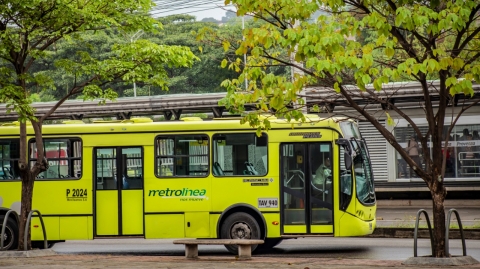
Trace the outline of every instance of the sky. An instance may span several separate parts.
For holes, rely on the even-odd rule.
[[[162,17],[175,14],[187,14],[191,15],[196,16],[198,21],[202,20],[203,18],[212,17],[220,21],[225,14],[227,9],[234,10],[234,6],[225,6],[224,0],[154,0],[156,6],[151,13],[153,17]]]

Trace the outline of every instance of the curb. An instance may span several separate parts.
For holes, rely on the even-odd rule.
[[[455,257],[444,258],[422,257],[412,257],[408,259],[404,262],[401,264],[406,265],[415,265],[420,266],[418,265],[429,266],[450,266],[471,265],[480,263],[477,260],[470,256],[453,256]]]
[[[40,257],[57,255],[57,254],[54,250],[50,249],[33,249],[35,250],[23,251],[0,251],[0,257]]]
[[[391,228],[377,227],[371,235],[365,237],[382,238],[414,238],[414,228]],[[466,239],[473,239],[477,240],[480,239],[480,229],[464,229],[463,232]],[[461,239],[460,229],[451,229],[449,232],[449,239]],[[418,231],[418,238],[428,238],[430,237],[428,229],[424,228],[420,228]]]

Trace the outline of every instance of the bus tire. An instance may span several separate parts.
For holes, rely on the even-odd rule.
[[[44,241],[42,240],[38,240],[36,241],[31,241],[32,247],[32,249],[44,249]],[[52,248],[56,243],[61,242],[65,242],[63,241],[49,241],[51,240],[47,241],[47,246],[48,248]]]
[[[264,240],[264,244],[258,245],[257,249],[255,250],[258,252],[265,251],[269,251],[273,248],[279,244],[283,241],[283,238],[265,238]]]
[[[243,212],[236,212],[227,217],[222,224],[220,234],[222,239],[260,239],[261,230],[259,225],[255,218],[248,214]],[[225,248],[230,252],[236,255],[238,254],[238,245],[225,245]],[[252,252],[256,249],[258,245],[252,245],[251,248]]]
[[[16,222],[11,218],[10,217],[7,221],[5,229],[5,235],[0,235],[0,236],[4,236],[4,249],[9,250],[19,249],[18,248],[18,236],[19,238],[18,226]],[[2,227],[4,219],[5,216],[0,216],[0,233],[2,228]]]

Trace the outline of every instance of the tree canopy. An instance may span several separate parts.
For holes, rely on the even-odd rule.
[[[188,47],[161,45],[142,39],[126,43],[111,43],[109,52],[97,53],[104,48],[110,30],[126,34],[140,31],[155,32],[155,26],[159,24],[147,15],[152,6],[151,0],[127,1],[123,0],[117,1],[75,1],[55,0],[29,1],[13,0],[0,3],[0,102],[6,103],[8,109],[18,114],[20,125],[20,155],[18,165],[22,181],[22,190],[20,220],[20,240],[19,249],[23,249],[23,234],[25,230],[26,219],[31,209],[34,182],[37,176],[48,168],[48,163],[45,158],[42,136],[42,123],[50,115],[68,98],[79,95],[84,99],[100,99],[100,104],[108,99],[116,99],[117,93],[108,86],[112,83],[127,83],[142,82],[166,89],[167,73],[166,68],[181,67],[190,67],[197,59]],[[30,105],[32,93],[57,88],[56,80],[60,77],[66,78],[59,91],[61,99],[54,104],[48,112],[37,117]],[[31,127],[35,134],[37,161],[31,165],[27,159],[27,121],[31,121]],[[48,65],[49,69],[42,68],[42,64]],[[86,31],[94,34],[85,35]]]
[[[233,111],[242,114],[247,104],[255,104],[259,113],[274,113],[287,119],[304,120],[304,88],[318,86],[323,97],[309,111],[326,112],[328,105],[340,100],[354,111],[363,119],[373,124],[377,129],[425,182],[431,191],[434,211],[435,241],[435,257],[450,255],[444,251],[445,217],[443,204],[446,194],[443,178],[446,151],[442,152],[443,143],[448,144],[448,136],[460,116],[469,108],[478,103],[478,98],[471,99],[475,94],[471,84],[480,80],[479,1],[428,1],[396,0],[373,1],[347,0],[293,1],[226,0],[226,4],[233,3],[237,8],[239,15],[247,14],[268,23],[242,31],[245,39],[236,51],[238,58],[225,66],[242,71],[238,78],[224,81],[223,85],[229,91],[223,102]],[[401,81],[415,81],[419,83],[423,97],[419,104],[423,109],[428,127],[423,133],[417,123],[391,101],[399,94],[399,89],[389,90],[388,85]],[[381,114],[391,126],[398,119],[405,119],[412,127],[419,140],[424,153],[425,168],[420,167],[402,148],[389,128],[378,121],[378,108],[380,103],[384,109]],[[269,72],[266,67],[277,65],[291,66],[295,70],[293,80]],[[268,119],[261,121],[255,113],[248,113],[243,120],[254,126],[268,127]],[[249,54],[245,69],[241,69],[241,55]],[[446,119],[451,123],[445,140],[443,139]],[[242,86],[246,78],[249,82],[247,90]],[[318,10],[322,11],[317,19],[313,16]],[[433,88],[432,79],[439,87]],[[287,55],[281,53],[282,49],[288,51]],[[427,141],[431,141],[431,149]]]

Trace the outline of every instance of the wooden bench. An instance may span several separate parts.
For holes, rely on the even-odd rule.
[[[237,239],[181,239],[179,240],[174,240],[173,243],[176,244],[185,244],[185,257],[188,259],[194,259],[198,258],[198,245],[238,245],[238,258],[243,260],[247,259],[251,259],[251,245],[263,244],[264,240]]]

